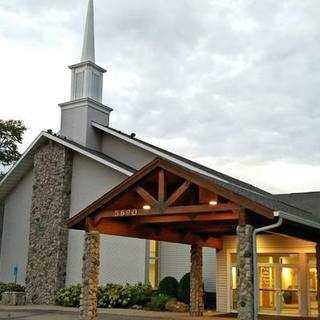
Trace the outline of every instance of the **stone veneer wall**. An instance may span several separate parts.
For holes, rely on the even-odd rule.
[[[29,247],[27,268],[26,285],[26,293],[27,303],[42,304],[50,304],[54,303],[54,295],[56,290],[64,286],[65,283],[68,241],[68,230],[66,226],[66,222],[69,216],[70,206],[72,167],[72,151],[57,143],[50,141],[39,149],[34,158],[34,169],[33,192],[30,219]]]

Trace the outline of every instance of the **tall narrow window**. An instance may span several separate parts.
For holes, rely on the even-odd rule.
[[[100,100],[101,96],[101,90],[102,92],[101,85],[102,87],[101,79],[100,75],[93,73],[93,98],[97,100]]]
[[[84,77],[84,73],[83,71],[75,74],[75,99],[79,99],[83,97]]]
[[[158,274],[159,254],[159,245],[157,241],[151,240],[149,242],[149,267],[148,278],[150,285],[155,289],[158,285]]]

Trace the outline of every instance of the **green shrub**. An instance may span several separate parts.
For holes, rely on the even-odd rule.
[[[151,297],[153,292],[152,288],[149,284],[145,284],[139,283],[135,285],[126,285],[124,288],[125,294],[130,298],[130,302],[129,304],[130,306],[135,305],[144,305],[151,300]]]
[[[173,297],[171,297],[162,293],[158,293],[153,296],[152,295],[151,301],[149,305],[150,309],[153,310],[157,311],[161,311],[165,310],[166,303]]]
[[[177,280],[173,277],[168,276],[161,280],[159,284],[158,292],[173,297],[177,297],[178,289],[179,284]]]
[[[98,297],[98,306],[102,308],[126,308],[130,307],[134,305],[143,305],[150,301],[152,293],[152,288],[148,285],[140,284],[132,285],[127,284],[123,286],[116,284],[108,284],[99,288]]]
[[[183,302],[189,305],[190,303],[190,273],[186,273],[181,279],[179,283],[178,292],[178,299]]]
[[[5,292],[25,292],[25,287],[21,285],[13,283],[7,283],[9,284],[1,283],[0,284],[0,302],[2,298],[2,294]]]
[[[68,286],[57,291],[55,295],[55,300],[56,304],[61,306],[68,307],[79,307],[80,305],[81,286],[79,283],[78,285],[74,285]]]

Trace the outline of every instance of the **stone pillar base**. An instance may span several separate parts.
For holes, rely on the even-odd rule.
[[[100,253],[100,234],[94,231],[85,234],[84,250],[83,261],[82,274],[82,278],[83,284],[80,311],[80,320],[98,320],[97,305],[97,297],[99,277]]]
[[[190,316],[203,316],[204,309],[203,294],[203,284],[202,267],[203,263],[202,254],[202,247],[197,245],[191,245],[191,261],[190,284]]]

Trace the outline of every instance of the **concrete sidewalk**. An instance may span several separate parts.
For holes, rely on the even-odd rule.
[[[79,312],[77,308],[67,308],[55,306],[38,306],[32,305],[28,306],[6,306],[0,305],[0,319],[4,319],[39,320],[77,320]],[[231,318],[226,318],[213,312],[206,313],[205,317],[191,317],[186,314],[182,313],[160,312],[139,310],[127,309],[99,309],[99,319],[118,320],[151,320],[149,319],[158,320],[173,320],[177,319],[182,320],[191,320],[200,319],[205,320],[209,319],[211,320],[215,319],[226,320]]]

